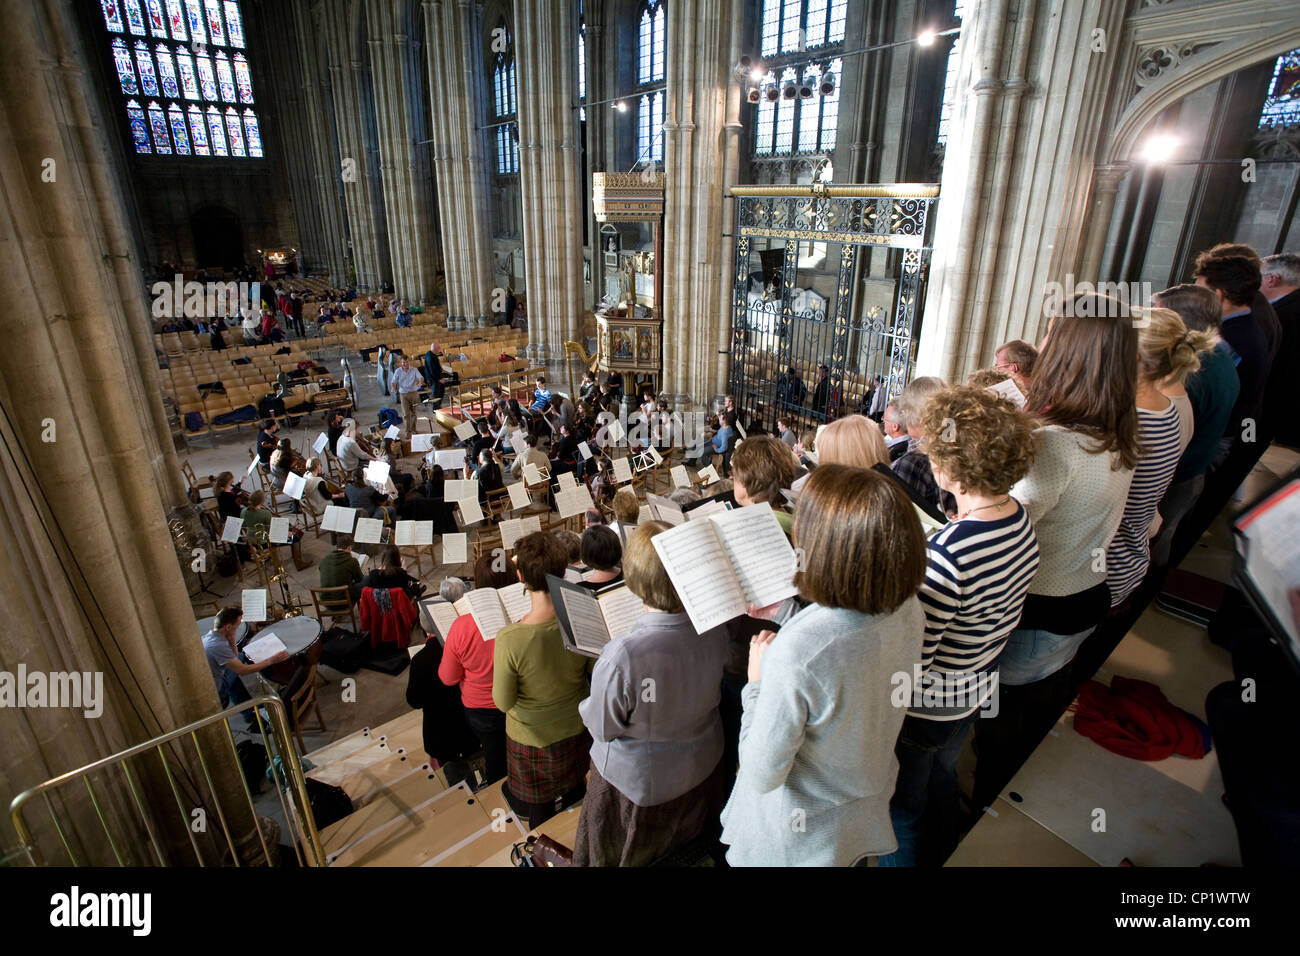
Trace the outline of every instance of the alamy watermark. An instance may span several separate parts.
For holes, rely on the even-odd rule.
[[[1144,310],[1154,295],[1152,283],[1148,282],[1076,282],[1073,274],[1067,274],[1064,282],[1050,282],[1044,288],[1043,313],[1048,316],[1124,318],[1134,318],[1139,326],[1144,320]]]
[[[153,297],[152,316],[156,319],[187,317],[192,319],[221,317],[227,318],[260,312],[260,283],[254,282],[185,281],[183,275],[177,273],[171,281],[160,281],[153,284],[150,290]]]
[[[597,430],[593,439],[602,447],[621,447],[626,445],[653,446],[660,449],[684,447],[688,459],[697,457],[708,439],[706,414],[702,412],[658,412],[649,419],[638,409],[633,409],[630,415],[625,407],[620,406],[618,413],[603,411],[597,415]]]
[[[103,672],[60,672],[28,671],[25,664],[18,664],[17,674],[7,671],[0,671],[0,708],[61,708],[82,709],[85,718],[96,719],[103,713]]]
[[[900,670],[891,676],[891,703],[894,707],[920,710],[937,709],[972,711],[978,709],[981,717],[990,718],[996,717],[1000,711],[998,675],[996,671],[958,674],[946,674],[934,671],[923,672],[918,662],[910,672]]]

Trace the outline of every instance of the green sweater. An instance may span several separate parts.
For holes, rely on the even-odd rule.
[[[359,563],[351,552],[335,549],[319,560],[320,588],[346,587],[363,578]]]
[[[240,513],[244,523],[242,529],[247,539],[263,547],[267,546],[272,515],[268,510],[245,507]]]
[[[497,708],[506,713],[506,730],[509,737],[526,746],[545,747],[581,733],[584,727],[577,705],[588,696],[588,658],[565,651],[557,620],[538,625],[512,624],[500,630],[494,642],[493,698]]]

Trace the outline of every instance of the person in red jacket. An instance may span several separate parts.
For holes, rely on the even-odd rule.
[[[401,650],[409,645],[411,631],[418,619],[416,606],[403,588],[402,580],[409,577],[401,566],[401,559],[396,547],[389,545],[382,550],[379,557],[380,567],[362,582],[363,586],[359,607],[361,629],[370,634],[372,647],[376,647],[381,643],[395,642]]]
[[[484,640],[472,616],[467,614],[459,617],[448,632],[438,672],[439,679],[448,686],[459,685],[466,721],[483,747],[486,760],[485,783],[491,783],[505,776],[507,772],[505,714],[496,707],[492,697],[494,640]],[[475,565],[475,587],[480,588],[505,588],[514,582],[507,571],[493,571],[494,557],[490,554],[483,554]]]

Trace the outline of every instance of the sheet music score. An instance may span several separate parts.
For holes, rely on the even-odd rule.
[[[462,499],[456,502],[461,514],[461,524],[464,525],[476,523],[484,519],[484,515],[479,502],[476,497]]]
[[[510,497],[511,505],[512,509],[527,508],[531,503],[531,499],[523,482],[517,482],[507,486]]]
[[[709,517],[715,514],[719,514],[728,510],[725,503],[720,500],[713,500],[685,513],[687,520],[696,520]]]
[[[244,589],[241,593],[241,604],[244,622],[255,623],[267,621],[267,589]]]
[[[526,537],[529,533],[540,533],[542,530],[541,523],[541,519],[539,515],[534,515],[520,519],[522,522],[523,532],[522,537]]]
[[[224,542],[233,543],[237,543],[240,539],[244,519],[236,517],[227,517],[223,529],[220,540]]]
[[[628,458],[616,458],[612,460],[613,468],[613,473],[617,482],[622,483],[633,481],[633,474]]]
[[[279,517],[273,516],[271,520],[268,534],[268,538],[271,543],[278,544],[285,544],[289,542],[290,530],[289,518],[285,517]]]
[[[1300,532],[1300,480],[1294,480],[1274,493],[1237,521],[1236,527],[1244,541],[1240,547],[1244,552],[1244,569],[1275,619],[1285,631],[1296,659],[1300,660]]]
[[[451,627],[460,616],[452,604],[441,598],[424,599],[420,602],[421,606],[427,613],[441,639],[445,643]]]
[[[432,544],[433,538],[433,521],[398,520],[395,527],[395,535],[393,543],[400,547],[407,546],[418,547]]]
[[[632,631],[637,621],[645,612],[644,602],[625,585],[600,594],[597,599],[611,640],[619,638]]]
[[[246,472],[246,474],[251,476],[256,469],[260,462],[260,460],[258,457],[254,457],[249,467]]]
[[[312,446],[313,450],[318,456],[324,453],[328,446],[328,433],[322,432],[317,437]]]
[[[1023,409],[1026,403],[1026,398],[1012,379],[1008,379],[991,386],[987,386],[987,390],[1006,398],[1013,402],[1018,408]]]
[[[584,588],[562,588],[564,606],[568,619],[570,634],[574,645],[597,656],[611,637],[596,596]]]
[[[357,518],[354,541],[361,544],[380,544],[384,523],[381,519]]]
[[[714,465],[711,464],[698,472],[697,478],[703,485],[711,484],[720,480],[719,476]]]
[[[578,449],[584,461],[592,458],[593,454],[586,440],[579,443]]]
[[[733,509],[711,517],[711,522],[715,525],[748,602],[759,607],[768,606],[798,593],[793,581],[795,566],[794,551],[768,503],[763,502],[749,507]]]
[[[692,484],[685,465],[676,465],[671,468],[670,475],[675,488],[680,488],[684,487],[689,488]]]
[[[441,563],[453,565],[466,563],[468,559],[468,553],[467,534],[463,533],[444,534],[441,539],[443,551]]]
[[[517,542],[524,535],[522,519],[507,519],[498,523],[502,539],[502,545],[505,550],[513,550]]]
[[[390,425],[386,430],[383,437],[387,439],[394,439],[398,438],[400,434],[400,428],[396,425]]]
[[[410,441],[410,449],[412,453],[429,451],[433,449],[435,437],[433,434],[419,433],[412,435]]]
[[[511,622],[517,622],[531,610],[531,598],[523,582],[517,582],[504,588],[497,589],[497,593]]]
[[[264,634],[247,643],[242,649],[244,654],[253,663],[260,663],[269,659],[282,652],[286,652],[287,648],[283,642],[276,634]]]
[[[577,486],[577,482],[573,474],[569,472],[560,472],[557,477],[557,482],[560,489],[564,491],[570,490]]]
[[[639,509],[638,518],[638,523],[644,523],[650,521],[655,520],[651,509],[649,505],[641,505]]]
[[[352,533],[357,511],[356,509],[331,505],[325,507],[324,516],[322,520],[322,530],[348,534]]]
[[[455,426],[454,433],[459,440],[466,441],[471,439],[477,434],[477,429],[475,425],[472,421],[464,421]]]
[[[566,518],[581,514],[586,511],[594,508],[594,503],[586,487],[580,485],[570,490],[558,492],[555,497],[557,507],[562,518]]]
[[[390,473],[390,467],[389,462],[372,459],[367,464],[365,470],[365,477],[367,481],[373,485],[385,486],[388,481]]]
[[[457,609],[472,615],[484,641],[495,639],[500,630],[510,623],[504,606],[496,591],[489,588],[470,590],[461,601],[456,602]]]
[[[730,565],[726,552],[711,521],[689,521],[653,537],[652,542],[668,573],[697,632],[704,632],[746,612],[748,606],[744,592]]]
[[[465,468],[465,448],[450,448],[448,449],[436,449],[434,452],[436,464],[446,471],[453,471]]]
[[[534,464],[530,462],[525,462],[523,469],[525,481],[528,485],[535,485],[540,484],[549,478],[549,471],[544,471],[540,469]]]
[[[681,508],[670,499],[647,492],[647,503],[653,518],[675,526],[682,523],[686,520]]]
[[[289,497],[295,500],[300,500],[305,490],[305,478],[291,471],[286,477],[283,492]]]
[[[477,498],[477,484],[473,481],[461,479],[444,479],[444,500],[452,502],[458,502],[466,498]]]

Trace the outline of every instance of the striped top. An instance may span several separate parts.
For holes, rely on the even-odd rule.
[[[1189,439],[1184,437],[1178,405],[1172,401],[1164,410],[1156,411],[1138,408],[1138,431],[1140,455],[1135,467],[1121,522],[1107,549],[1106,557],[1107,579],[1113,608],[1135,591],[1145,574],[1150,560],[1149,540],[1158,506],[1171,482],[1180,457]]]
[[[993,671],[1008,637],[1020,619],[1023,604],[1039,564],[1039,547],[1028,511],[1017,502],[1016,511],[1008,517],[988,521],[971,518],[955,520],[933,534],[928,542],[927,571],[919,595],[926,618],[921,672],[926,674],[919,689],[914,687],[910,714],[924,719],[955,720],[968,715],[984,704],[995,688]]]

